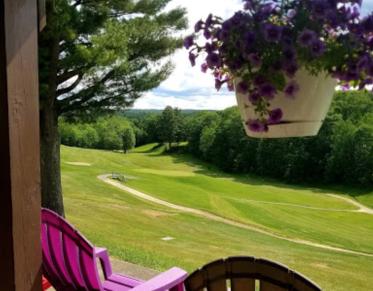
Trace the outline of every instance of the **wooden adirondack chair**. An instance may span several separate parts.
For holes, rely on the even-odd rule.
[[[107,250],[103,248],[96,248],[87,240],[72,226],[65,220],[54,212],[46,209],[42,209],[42,229],[41,234],[43,258],[43,271],[45,276],[57,291],[87,290],[92,291],[162,291],[166,290],[175,291],[183,291],[183,282],[187,275],[185,271],[175,267],[161,274],[146,282],[123,275],[112,273],[112,270]],[[100,280],[97,264],[98,259],[101,263],[104,275],[104,281]]]
[[[289,291],[319,291],[322,289],[311,281],[303,276],[295,272],[290,270],[286,267],[277,263],[263,259],[258,259],[251,257],[233,257],[216,261],[206,265],[193,273],[186,279],[185,284],[186,291],[202,291],[206,290],[213,291]]]

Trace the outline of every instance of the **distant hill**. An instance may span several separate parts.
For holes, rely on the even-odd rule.
[[[159,115],[161,114],[163,110],[157,109],[129,109],[124,111],[120,114],[122,115],[129,118],[134,118],[146,115],[152,114]],[[190,115],[205,111],[209,111],[212,112],[215,110],[201,110],[185,109],[181,110],[181,111],[183,115]]]

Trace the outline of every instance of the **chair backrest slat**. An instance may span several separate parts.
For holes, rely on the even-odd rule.
[[[45,275],[52,285],[57,287],[57,290],[82,290],[99,291],[103,290],[101,284],[98,273],[94,251],[94,247],[73,227],[62,218],[50,210],[42,209],[42,238],[43,260],[43,266]]]
[[[62,235],[59,229],[54,225],[48,225],[48,238],[51,258],[53,263],[55,264],[55,268],[59,274],[59,278],[61,278],[68,285],[73,285],[72,281],[67,271],[65,264],[63,250],[62,239]]]
[[[212,290],[221,291],[226,291],[227,289],[227,278],[226,269],[224,264],[223,261],[217,261],[213,263],[208,265],[204,268],[205,274],[206,280],[207,278],[207,289],[208,291]]]
[[[85,281],[89,290],[101,290],[101,285],[98,280],[99,278],[97,269],[96,265],[96,261],[92,261],[92,256],[84,251],[80,251],[80,261],[82,268],[82,272],[84,275]]]
[[[301,275],[288,269],[287,267],[271,261],[263,259],[258,259],[251,257],[232,257],[223,260],[219,260],[208,264],[190,275],[185,282],[186,291],[203,291],[205,287],[209,291],[225,291],[229,290],[236,291],[253,291],[257,290],[264,291],[284,291],[288,290],[301,291],[321,291],[320,287]],[[225,283],[230,281],[230,285]],[[257,282],[259,283],[257,287]]]
[[[255,291],[256,289],[255,284],[256,284],[254,279],[253,279],[234,278],[231,281],[231,290],[234,291]]]
[[[69,236],[64,234],[63,236],[64,246],[64,252],[66,256],[66,266],[74,283],[75,286],[87,287],[82,276],[81,270],[81,266],[79,260],[79,250],[75,242]]]
[[[54,286],[59,289],[62,289],[61,284],[63,281],[60,276],[58,271],[56,268],[54,263],[53,263],[51,255],[49,249],[48,228],[47,224],[42,224],[41,228],[42,230],[41,237],[42,235],[43,249],[43,261],[44,275],[49,278],[56,278],[55,283],[54,281]]]
[[[241,275],[243,271],[248,272],[255,273],[255,259],[250,257],[244,257],[246,258],[241,258],[227,259],[228,268],[230,269],[231,282],[232,286],[232,291],[255,291],[255,285],[256,283],[254,278],[250,278]]]

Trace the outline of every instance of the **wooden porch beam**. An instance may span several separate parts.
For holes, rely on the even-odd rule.
[[[40,235],[40,168],[38,82],[37,40],[38,28],[38,19],[37,0],[0,0],[0,285],[0,290],[13,291],[41,291],[41,258]]]

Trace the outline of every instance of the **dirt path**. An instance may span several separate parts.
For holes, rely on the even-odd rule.
[[[373,257],[373,254],[350,250],[312,242],[310,241],[299,239],[285,237],[257,227],[242,223],[215,215],[208,212],[175,204],[159,199],[134,189],[124,185],[117,181],[110,179],[111,175],[109,174],[97,176],[97,178],[104,182],[120,189],[137,197],[166,207],[186,213],[189,213],[215,221],[256,232],[279,239],[299,244],[337,252],[351,254],[368,257]]]

